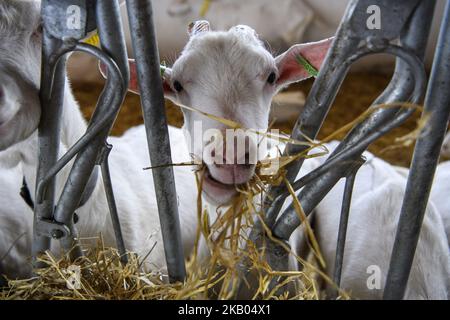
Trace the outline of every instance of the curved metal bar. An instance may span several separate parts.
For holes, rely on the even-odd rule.
[[[306,105],[295,126],[292,137],[296,139],[303,139],[301,132],[303,132],[311,138],[315,137],[326,114],[325,107],[330,97],[323,97],[324,91],[327,96],[330,90],[336,90],[334,86],[329,86],[330,77],[329,72],[339,66],[339,58],[345,57],[346,53],[352,45],[356,46],[359,40],[367,40],[367,36],[377,41],[383,38],[388,39],[394,39],[400,36],[400,41],[403,47],[412,49],[419,57],[423,59],[431,23],[425,23],[432,17],[435,4],[435,0],[418,2],[406,1],[396,3],[381,1],[378,4],[386,8],[383,12],[387,12],[389,7],[400,6],[394,11],[403,16],[397,22],[401,20],[406,22],[390,24],[384,27],[382,32],[372,32],[362,28],[355,28],[360,23],[364,23],[358,20],[365,12],[365,8],[371,4],[364,0],[355,0],[350,3],[343,18],[335,39],[339,48],[330,51],[323,65],[326,66],[319,75],[308,97]],[[381,96],[376,100],[375,104],[390,101],[407,101],[414,85],[411,79],[410,71],[405,62],[398,58],[394,75],[390,83]],[[344,140],[341,145],[350,144],[358,140],[368,131],[388,121],[394,116],[395,112],[386,112],[386,110],[380,110],[375,112],[364,122],[359,126],[355,127]],[[269,189],[269,196],[265,198],[266,217],[268,225],[273,225],[283,203],[271,201],[287,191],[282,187]],[[291,183],[296,177],[303,163],[302,159],[288,166],[288,178]],[[298,146],[292,146],[296,148],[293,153],[298,153],[305,150]],[[335,152],[340,152],[339,145]],[[399,29],[400,24],[404,29]]]
[[[384,127],[366,136],[356,144],[352,146],[348,145],[344,150],[336,148],[324,164],[317,168],[293,183],[294,190],[299,190],[307,184],[316,179],[332,168],[338,165],[342,162],[348,161],[359,152],[363,152],[369,145],[382,136],[405,121],[415,110],[410,110],[397,114],[396,118]],[[397,46],[392,45],[383,52],[393,54],[403,58],[408,65],[418,67],[413,67],[414,73],[414,79],[418,78],[420,80],[416,81],[412,99],[413,103],[417,103],[421,96],[425,87],[426,80],[426,76],[422,61],[408,50]],[[349,60],[354,61],[372,52],[360,51],[360,53],[356,54]],[[289,195],[287,192],[275,198],[276,202],[285,200]],[[399,112],[399,108],[392,108],[392,110],[381,109],[379,113],[386,112]],[[291,210],[294,208],[290,207],[286,210]],[[345,63],[342,68],[346,68]]]
[[[97,136],[99,132],[107,126],[108,122],[114,119],[120,106],[120,103],[117,108],[109,108],[102,118],[90,124],[87,131],[54,165],[37,184],[36,195],[36,203],[42,203],[46,185],[57,173]],[[79,43],[65,48],[53,56],[52,66],[64,55],[70,52],[76,51],[88,53],[98,58],[107,66],[109,74],[108,78],[106,81],[105,90],[117,88],[122,91],[124,86],[121,73],[116,63],[105,53],[96,47],[86,44],[79,44]],[[116,105],[114,95],[111,97],[104,97],[107,99],[104,103],[109,104]],[[102,96],[107,92],[103,91]]]
[[[402,206],[399,221],[384,292],[384,299],[402,299],[404,296],[421,229],[436,168],[439,158],[439,154],[447,127],[450,113],[450,64],[449,60],[450,52],[450,2],[447,2],[436,49],[428,88],[425,99],[425,113],[430,115],[426,129],[417,140]]]
[[[337,154],[333,154],[325,164],[303,177],[292,185],[296,190],[311,182],[316,181],[322,175],[329,172],[331,169],[340,168],[340,177],[345,177],[348,173],[349,168],[353,168],[353,163],[352,158],[359,157],[371,142],[400,124],[410,116],[414,110],[407,110],[398,114],[387,126],[375,131],[350,149]],[[349,68],[350,64],[366,55],[373,53],[386,52],[401,57],[406,60],[408,65],[412,65],[415,72],[414,76],[420,80],[415,83],[415,87],[413,101],[417,102],[423,91],[426,79],[422,61],[411,50],[386,43],[379,43],[380,46],[361,47],[355,53],[336,69],[336,73],[344,73]],[[285,218],[284,222],[287,226],[291,225],[295,226],[289,234],[284,237],[277,234],[277,225],[281,218],[275,222],[278,210],[283,204],[289,194],[285,193],[281,193],[278,197],[273,200],[272,205],[267,212],[266,220],[273,221],[272,232],[274,236],[286,241],[292,232],[300,222],[295,220],[287,220],[293,217],[298,218],[297,214],[291,205],[283,214]],[[257,221],[250,235],[253,242],[260,238],[261,226],[261,222]],[[283,270],[287,262],[271,258],[271,261],[275,262],[274,269],[279,270]],[[324,197],[339,179],[336,182],[330,183],[327,190],[321,190],[321,193]],[[308,214],[312,211],[304,207],[304,212]],[[351,161],[348,163],[343,161]]]
[[[340,162],[348,161],[364,152],[370,144],[394,128],[400,125],[412,115],[415,111],[413,108],[405,111],[399,111],[398,115],[388,124],[369,134],[366,133],[365,137],[353,145],[347,147],[338,153],[334,152],[326,162],[318,168],[299,180],[293,184],[293,188],[297,190],[305,186],[305,181],[309,182],[316,179],[324,173],[334,167]],[[382,52],[395,55],[404,59],[412,69],[415,81],[415,86],[412,99],[413,103],[417,103],[422,95],[425,87],[426,79],[426,75],[422,61],[410,50],[389,44]],[[292,203],[281,216],[278,221],[274,224],[273,231],[276,236],[287,240],[292,232],[299,226],[300,220],[294,209]],[[361,50],[359,54],[353,57],[366,55],[367,51]]]
[[[430,21],[434,11],[435,1],[422,1],[418,6],[410,18],[401,35],[400,39],[401,45],[414,51],[419,58],[423,59],[431,25]],[[415,84],[413,80],[412,72],[407,63],[400,58],[397,57],[395,71],[393,77],[385,91],[376,99],[375,104],[398,101],[405,101],[409,100]],[[396,110],[385,110],[381,109],[371,114],[368,119],[355,127],[343,140],[341,144],[337,147],[334,153],[340,152],[343,145],[347,146],[356,143],[363,138],[369,132],[374,130],[388,121],[395,116]],[[317,194],[321,194],[331,186],[335,184],[345,173],[341,172],[340,167],[336,167],[325,173],[326,177],[322,178],[327,183],[311,188],[309,195],[309,200],[313,202],[312,207],[321,200],[316,197]],[[276,216],[278,211],[273,210],[272,216]],[[307,195],[302,201],[308,199]]]
[[[72,258],[76,258],[82,255],[81,249],[76,238],[77,234],[73,221],[73,214],[77,207],[88,182],[89,176],[97,163],[102,150],[105,146],[105,142],[114,123],[123,101],[127,90],[128,74],[128,58],[125,48],[124,37],[122,33],[117,34],[114,29],[122,29],[120,20],[114,19],[112,11],[116,11],[116,16],[120,16],[118,12],[119,8],[117,0],[98,0],[96,5],[97,23],[99,29],[100,43],[108,49],[109,55],[113,60],[117,62],[118,71],[113,77],[111,82],[107,82],[105,89],[100,96],[98,103],[87,130],[93,130],[96,124],[100,124],[105,114],[112,115],[105,120],[104,126],[90,142],[87,146],[80,150],[71,168],[70,173],[65,184],[62,192],[54,211],[54,218],[57,223],[61,223],[69,227],[71,231],[70,236],[61,238],[62,245],[65,250],[70,252]],[[81,45],[81,49],[94,50],[91,46],[87,47]],[[103,16],[105,21],[99,21]],[[104,16],[108,14],[108,11],[112,16]],[[121,75],[125,72],[125,78]],[[108,196],[109,201],[113,198]],[[110,212],[114,215],[115,211]]]
[[[337,240],[334,268],[333,280],[337,287],[340,288],[342,269],[344,257],[346,237],[347,235],[347,230],[350,212],[351,202],[353,190],[357,173],[360,167],[364,164],[365,160],[363,157],[359,163],[358,161],[347,176],[344,190],[341,210]],[[337,292],[335,292],[336,296],[337,298]]]

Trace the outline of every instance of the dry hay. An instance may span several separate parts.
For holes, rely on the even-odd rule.
[[[284,183],[292,196],[294,191],[284,175],[286,165],[299,158],[311,157],[307,152],[318,147],[326,148],[323,143],[332,139],[343,131],[347,131],[378,108],[398,107],[400,104],[374,106],[356,119],[320,142],[309,140],[309,148],[301,154],[273,159],[279,162],[281,168],[271,175],[256,175],[246,187],[242,189],[232,205],[221,213],[215,221],[209,221],[209,216],[202,203],[201,192],[203,180],[203,170],[197,171],[197,182],[199,190],[199,196],[197,200],[198,220],[196,243],[193,254],[186,260],[187,277],[184,283],[169,284],[166,276],[159,272],[144,273],[141,266],[144,260],[132,253],[128,253],[129,262],[125,266],[121,263],[119,253],[114,248],[105,248],[100,238],[96,247],[87,250],[86,255],[72,263],[64,254],[60,260],[48,253],[38,258],[49,267],[36,270],[36,277],[30,279],[9,281],[9,287],[0,292],[0,299],[126,299],[130,300],[151,299],[230,299],[235,297],[240,283],[246,286],[245,280],[242,276],[242,263],[257,276],[249,296],[254,299],[321,299],[319,283],[324,281],[332,285],[331,279],[321,271],[325,263],[301,205],[296,197],[292,197],[297,214],[305,225],[313,258],[306,261],[291,252],[289,253],[303,266],[302,271],[286,271],[272,270],[265,257],[265,250],[257,247],[248,238],[248,232],[254,224],[254,218],[259,219],[265,229],[267,238],[288,251],[291,250],[286,244],[272,237],[270,231],[263,223],[262,212],[255,204],[254,199],[262,196],[269,185],[275,186]],[[73,264],[81,268],[80,288],[69,288],[68,284],[73,272],[68,270]],[[210,259],[206,261],[197,260],[197,252],[202,235],[210,252]],[[399,145],[410,144],[416,139],[426,120],[422,120],[411,134],[398,140]],[[214,119],[233,127],[238,125],[227,120],[214,117]],[[421,110],[420,106],[403,103],[403,107]],[[344,299],[350,298],[345,292],[339,292],[339,298]],[[265,167],[266,163],[258,163],[257,172]],[[285,290],[289,286],[295,290]]]

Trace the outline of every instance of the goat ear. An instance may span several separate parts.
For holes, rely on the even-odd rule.
[[[199,20],[197,21],[191,22],[188,27],[188,34],[191,38],[194,36],[198,35],[198,34],[211,31],[210,23],[208,21],[204,20]]]
[[[139,88],[138,77],[137,73],[136,64],[134,59],[129,59],[128,62],[129,62],[130,78],[129,82],[128,91],[140,95]],[[170,79],[171,69],[166,67],[162,73],[162,77],[164,94],[167,97],[171,97],[174,93],[170,85]],[[99,64],[99,69],[102,75],[106,79],[107,77],[107,70],[106,66],[102,63]]]
[[[277,84],[280,87],[309,78],[309,77],[314,76],[314,71],[320,69],[323,62],[331,45],[333,38],[329,38],[318,42],[301,44],[294,45],[284,53],[276,57],[276,62],[279,73]]]

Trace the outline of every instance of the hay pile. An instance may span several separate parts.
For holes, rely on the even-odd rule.
[[[255,299],[319,299],[319,292],[316,277],[320,271],[312,264],[299,260],[305,267],[303,271],[279,271],[271,269],[264,256],[247,237],[254,222],[255,212],[258,216],[262,214],[251,199],[262,192],[268,182],[281,183],[283,174],[281,170],[278,177],[273,176],[264,180],[257,177],[243,190],[230,207],[219,215],[217,221],[209,221],[209,213],[204,209],[201,196],[198,197],[198,228],[194,253],[186,260],[187,278],[184,283],[169,284],[166,275],[159,272],[146,273],[142,271],[143,258],[128,252],[128,264],[123,265],[116,249],[105,248],[100,236],[96,247],[87,249],[84,256],[71,263],[67,256],[58,259],[48,252],[39,259],[49,267],[36,270],[36,277],[30,279],[9,281],[9,288],[0,292],[0,299],[125,299],[130,300],[155,299],[230,299],[236,296],[239,283],[243,280],[240,265],[244,258],[247,266],[256,276],[256,286],[248,288],[250,296]],[[197,252],[201,236],[205,241],[210,253],[210,259],[206,261],[197,259]],[[277,290],[291,284],[295,289],[295,293],[288,294],[286,290]],[[197,174],[199,190],[201,190],[203,174],[201,170]],[[72,266],[79,266],[79,280],[72,282],[76,273]],[[269,285],[275,278],[281,285],[274,287]]]
[[[296,259],[302,267],[302,271],[286,271],[272,270],[265,258],[265,253],[247,238],[256,218],[262,222],[262,211],[254,200],[263,196],[268,185],[278,185],[284,182],[292,197],[294,191],[284,175],[286,165],[301,157],[310,157],[307,152],[322,145],[343,131],[347,131],[378,108],[398,107],[399,103],[391,106],[384,105],[372,108],[350,123],[320,142],[310,141],[310,148],[301,154],[276,158],[280,165],[279,170],[271,175],[259,175],[258,171],[264,169],[268,162],[258,164],[255,177],[240,193],[231,206],[219,214],[217,221],[209,221],[209,215],[202,203],[201,192],[203,180],[203,170],[197,171],[197,181],[199,190],[197,202],[198,214],[198,226],[196,242],[193,254],[186,260],[187,278],[184,283],[169,284],[166,276],[159,272],[146,273],[142,271],[142,258],[128,252],[128,264],[122,265],[117,250],[104,247],[100,236],[97,247],[86,250],[86,255],[73,263],[65,256],[57,259],[49,253],[39,258],[49,267],[35,271],[37,275],[33,279],[9,281],[9,288],[0,291],[0,299],[126,299],[130,300],[151,299],[230,299],[235,297],[240,284],[247,288],[252,299],[321,299],[319,283],[325,281],[332,284],[331,280],[320,269],[325,265],[315,238],[296,197],[293,198],[296,211],[305,224],[313,259],[306,261],[297,256],[283,243],[278,243]],[[197,253],[201,236],[205,239],[211,257],[208,261],[198,261]],[[399,140],[400,145],[413,142],[425,124],[422,120],[413,133]],[[252,286],[247,286],[242,275],[242,264],[245,260],[246,271],[250,270],[255,277]],[[78,266],[80,271],[79,282],[73,283],[73,278],[76,273],[73,269],[74,265]],[[350,298],[345,292],[340,292],[339,298]],[[230,125],[229,120],[213,118]],[[272,238],[267,231],[268,237],[274,242],[281,242]],[[421,108],[410,104],[404,107]],[[275,281],[280,285],[272,286]],[[295,290],[288,291],[287,286]]]
[[[247,257],[252,271],[257,274],[257,286],[250,289],[250,295],[255,299],[318,299],[319,295],[315,267],[309,264],[303,271],[291,272],[272,270],[264,257],[264,253],[257,250],[247,238],[248,230],[253,224],[252,212],[256,209],[246,195],[241,194],[230,209],[223,213],[216,222],[209,223],[207,211],[199,211],[200,227],[197,234],[197,241],[193,254],[186,260],[187,278],[184,283],[168,284],[167,276],[159,272],[145,273],[141,267],[143,263],[142,258],[132,253],[128,253],[128,264],[123,265],[117,250],[113,248],[105,248],[100,236],[96,247],[87,249],[84,256],[72,263],[66,255],[58,259],[48,252],[38,259],[49,267],[36,270],[36,277],[30,279],[9,281],[9,288],[0,291],[0,299],[88,300],[95,299],[105,300],[114,299],[122,300],[173,299],[231,299],[235,296],[238,285],[242,279],[238,264]],[[196,257],[198,242],[202,234],[205,238],[211,255],[209,260],[200,262]],[[290,294],[286,291],[277,289],[290,283],[296,288],[295,294]],[[271,288],[270,283],[274,278],[280,281],[280,287]],[[79,267],[79,279],[74,282],[76,274],[75,266]]]
[[[129,264],[123,265],[120,260],[120,256],[115,248],[104,248],[100,239],[96,248],[89,249],[84,257],[72,262],[65,256],[57,260],[50,252],[40,257],[40,261],[46,263],[49,267],[36,270],[36,277],[24,280],[9,280],[9,287],[0,292],[0,299],[13,300],[22,299],[45,300],[107,300],[194,299],[228,299],[233,297],[239,278],[236,265],[243,256],[244,251],[235,247],[236,242],[232,241],[231,248],[223,242],[218,241],[212,252],[211,260],[205,264],[201,264],[192,257],[187,261],[187,280],[183,283],[168,284],[167,276],[159,272],[146,273],[141,270],[142,261],[136,254],[128,253]],[[318,299],[319,295],[316,282],[312,271],[294,272],[279,272],[271,270],[263,257],[253,246],[247,248],[246,255],[251,258],[252,267],[259,275],[259,287],[253,290],[254,299]],[[269,284],[273,278],[282,277],[286,277],[281,284],[294,283],[298,289],[296,295],[288,297],[287,293],[277,294],[277,288],[270,289]],[[78,266],[80,271],[79,281],[73,282],[76,273],[73,266]]]

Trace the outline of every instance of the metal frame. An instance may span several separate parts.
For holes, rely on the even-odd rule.
[[[122,103],[129,81],[127,56],[117,0],[43,0],[42,7],[44,26],[41,90],[42,116],[39,128],[39,163],[37,178],[33,251],[34,257],[48,249],[52,237],[60,240],[74,259],[82,255],[73,221],[73,215],[85,192],[96,182],[96,165],[100,165],[119,249],[126,263],[125,249],[114,199],[108,165],[108,155],[111,149],[106,140]],[[381,0],[376,3],[381,9],[385,23],[380,31],[365,28],[366,10],[373,0],[353,0],[349,4],[322,68],[308,96],[304,109],[296,123],[291,137],[302,142],[305,135],[311,138],[316,137],[350,66],[363,56],[378,53],[388,53],[397,57],[395,71],[390,84],[373,104],[408,101],[419,104],[426,87],[426,76],[422,62],[435,6],[435,0]],[[170,281],[182,281],[186,275],[182,246],[173,169],[162,165],[172,163],[164,103],[163,88],[160,76],[160,66],[152,15],[151,0],[127,0],[128,16],[137,66],[142,107],[151,162],[154,167],[153,175]],[[425,101],[425,111],[431,114],[427,131],[417,140],[384,294],[385,299],[399,299],[403,298],[430,190],[450,112],[450,64],[447,59],[450,54],[450,5],[448,1],[445,12]],[[378,109],[350,132],[322,166],[296,181],[296,177],[303,163],[301,159],[287,167],[287,177],[298,194],[305,214],[309,214],[341,178],[346,179],[337,246],[334,279],[339,286],[344,254],[347,223],[349,218],[352,191],[358,170],[363,163],[362,154],[371,143],[405,121],[414,111],[400,108]],[[61,159],[57,159],[62,104],[64,92],[66,54],[71,51],[80,51],[96,56],[107,66],[110,74],[86,133]],[[300,222],[292,206],[280,214],[280,209],[289,195],[285,187],[273,187],[264,201],[264,222],[271,229],[274,236],[286,242]],[[267,261],[275,270],[286,270],[288,256],[282,247],[265,236],[261,222],[257,222],[249,237],[256,243],[266,246]],[[63,9],[76,2],[82,9],[83,27],[77,32],[65,29]],[[55,175],[75,156],[75,161],[60,199],[55,201]],[[102,50],[79,42],[95,27],[99,30]],[[306,149],[300,145],[287,145],[286,154],[298,153]],[[243,260],[241,267],[244,276],[249,276]]]
[[[159,167],[152,170],[160,219],[166,259],[170,281],[183,281],[186,275],[178,211],[176,192],[173,169],[164,165],[172,163],[169,137],[165,110],[165,106],[160,67],[160,61],[156,41],[155,31],[153,23],[151,2],[146,0],[127,0],[128,15],[134,52],[136,61],[140,92],[141,104],[143,112],[148,144],[152,166]]]
[[[304,110],[297,121],[292,136],[296,140],[305,141],[304,135],[315,139],[349,67],[354,61],[364,55],[382,52],[397,55],[397,59],[395,72],[389,85],[373,104],[404,101],[419,102],[424,91],[426,78],[422,64],[436,1],[378,1],[384,20],[392,22],[384,25],[382,30],[369,30],[365,28],[366,10],[373,2],[364,0],[353,0],[348,6],[331,48],[320,72],[307,98]],[[444,89],[450,78],[450,74],[440,73],[439,80],[444,84],[437,87],[430,83],[427,96],[431,90],[439,91],[438,98],[434,105],[438,111],[428,107],[430,100],[425,101],[426,109],[439,115],[440,123],[437,119],[429,124],[434,127],[432,139],[428,134],[419,139],[427,141],[427,150],[418,142],[414,152],[421,154],[421,164],[412,166],[393,253],[384,295],[384,299],[402,299],[405,291],[431,184],[448,118],[448,92]],[[335,266],[334,279],[338,285],[342,266],[345,237],[343,231],[351,199],[351,185],[353,178],[349,179],[349,174],[356,174],[352,168],[358,163],[362,154],[372,142],[402,123],[412,114],[412,110],[396,109],[378,109],[348,134],[324,164],[299,180],[294,181],[301,167],[303,159],[291,164],[287,170],[287,175],[295,190],[301,190],[298,196],[305,214],[309,215],[317,205],[341,178],[347,178]],[[283,186],[269,189],[269,194],[264,201],[265,221],[275,237],[286,242],[294,230],[300,225],[300,221],[292,205],[279,215],[279,211],[289,194]],[[288,262],[276,257],[281,247],[264,235],[264,230],[261,223],[257,222],[249,237],[263,247],[268,245],[267,259],[274,270],[285,270]],[[444,58],[437,58],[449,52],[442,53],[448,46],[448,38],[441,34],[432,70],[440,70]],[[287,145],[286,154],[293,154],[304,151],[306,147],[295,145]],[[450,14],[448,3],[446,10],[441,33],[449,28],[446,22]],[[242,269],[244,276],[249,276],[243,262]],[[405,203],[410,199],[416,199],[413,205]],[[417,174],[420,168],[425,168],[422,174]],[[394,46],[395,39],[399,43]]]
[[[120,14],[118,0],[42,0],[42,12],[44,29],[42,59],[41,94],[42,116],[39,128],[39,165],[37,176],[33,253],[34,258],[49,249],[52,238],[60,240],[64,249],[75,259],[83,254],[78,242],[76,228],[73,222],[74,213],[82,200],[83,193],[96,184],[96,165],[100,165],[118,247],[123,263],[127,261],[125,246],[122,235],[109,172],[108,157],[111,147],[106,140],[119,111],[128,87],[129,77],[128,60]],[[65,82],[65,56],[72,51],[81,51],[95,56],[107,66],[109,76],[85,135],[71,147],[65,155],[58,159],[58,151],[62,110]],[[152,30],[151,6],[149,1],[128,1],[129,10],[137,13],[130,16],[131,29],[137,55],[138,71],[145,76],[139,81],[143,92],[150,92],[149,98],[144,93],[142,102],[150,149],[152,163],[171,163],[167,125],[165,117],[161,81],[159,75],[159,60],[155,40],[149,42],[137,40],[148,30]],[[167,167],[166,169],[153,172],[166,251],[166,256],[170,281],[182,280],[185,275],[184,263],[179,224],[173,170]],[[72,158],[75,158],[69,177],[59,199],[55,202],[55,176]],[[67,29],[65,12],[69,6],[75,4],[81,8],[82,28],[75,30]],[[88,33],[97,28],[102,50],[80,42]],[[154,56],[153,64],[147,64],[141,57]]]

